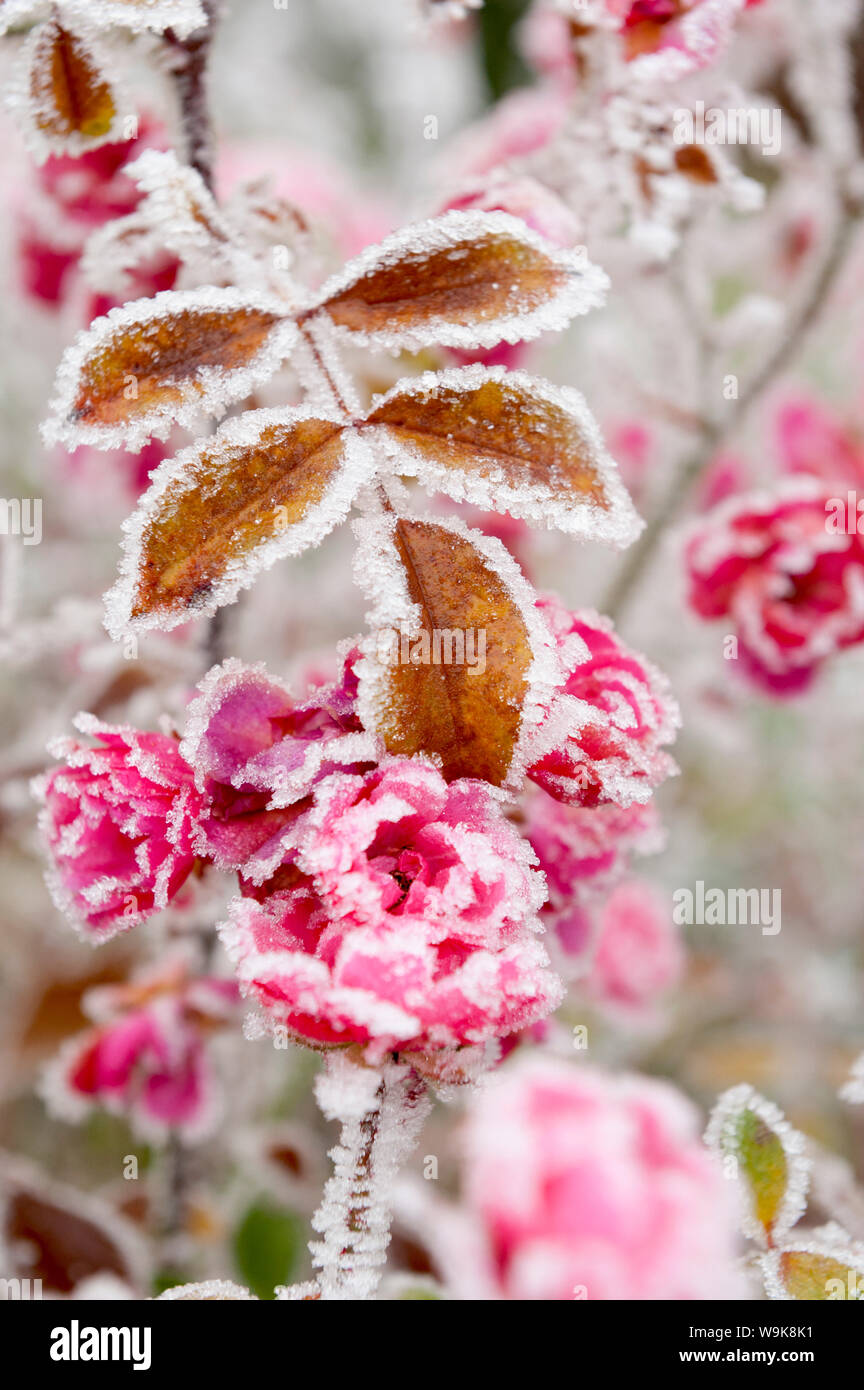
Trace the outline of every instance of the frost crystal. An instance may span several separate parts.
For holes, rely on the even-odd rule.
[[[408,1066],[389,1062],[379,1071],[359,1065],[346,1055],[337,1053],[329,1057],[327,1068],[316,1081],[316,1095],[325,1117],[341,1122],[340,1142],[329,1152],[335,1166],[312,1224],[323,1240],[310,1243],[314,1266],[320,1270],[321,1297],[326,1300],[356,1300],[372,1298],[379,1282],[390,1238],[390,1206],[394,1181],[401,1164],[413,1148],[431,1106],[423,1084],[417,1082]]]
[[[705,1136],[706,1143],[722,1158],[729,1156],[737,1160],[738,1154],[737,1127],[743,1113],[749,1110],[775,1135],[781,1144],[787,1165],[786,1184],[779,1211],[772,1225],[772,1236],[781,1239],[790,1231],[806,1208],[812,1164],[806,1155],[804,1137],[788,1123],[780,1109],[763,1097],[750,1085],[742,1084],[724,1093],[716,1102]],[[746,1204],[742,1210],[741,1222],[744,1233],[761,1244],[765,1244],[765,1229]]]
[[[169,629],[191,617],[189,604],[164,602],[139,615],[132,616],[139,584],[147,560],[146,547],[152,526],[202,486],[201,473],[217,455],[221,474],[228,475],[233,463],[238,469],[238,491],[243,488],[242,458],[266,432],[287,429],[300,422],[323,418],[306,409],[249,411],[226,422],[214,436],[190,447],[158,467],[136,513],[123,524],[125,536],[118,583],[105,595],[107,631],[117,640],[128,630]],[[257,575],[283,557],[294,556],[315,545],[345,519],[361,488],[372,479],[376,466],[374,456],[356,432],[346,431],[341,438],[341,464],[333,473],[320,495],[309,501],[297,520],[287,519],[293,509],[283,504],[284,525],[280,515],[279,496],[254,494],[243,497],[236,520],[254,504],[262,518],[261,539],[238,558],[229,559],[219,577],[210,584],[205,597],[195,603],[195,615],[207,615],[236,600],[238,593],[252,584]],[[213,489],[212,476],[204,477],[205,488]]]
[[[632,544],[643,528],[583,395],[571,388],[557,387],[521,372],[477,365],[425,373],[408,382],[402,382],[373,403],[371,414],[399,398],[431,403],[443,393],[466,399],[463,429],[484,425],[486,438],[462,439],[457,428],[440,441],[443,450],[453,450],[454,460],[449,465],[410,434],[388,429],[387,423],[372,426],[375,439],[382,442],[394,474],[416,476],[427,490],[444,492],[456,501],[465,501],[487,510],[505,511],[534,525],[622,547]],[[500,384],[506,395],[527,402],[523,429],[541,451],[547,443],[553,458],[539,481],[521,456],[507,457],[507,442],[499,438],[499,419],[483,419],[481,403],[474,406],[466,400],[492,382]],[[568,478],[568,465],[592,472],[592,490],[579,494]],[[544,420],[543,406],[552,407],[554,414]],[[518,407],[511,428],[519,429]],[[578,459],[567,456],[578,448]]]
[[[164,293],[115,308],[81,333],[65,353],[57,375],[56,394],[42,434],[47,444],[61,443],[72,449],[87,443],[103,449],[140,449],[149,437],[166,439],[174,423],[191,428],[205,415],[221,417],[229,405],[244,398],[271,376],[292,350],[298,328],[285,314],[285,303],[275,297],[234,290],[210,288]],[[271,315],[274,321],[258,346],[237,365],[219,363],[219,348],[207,348],[196,362],[197,334],[200,324],[247,314]],[[123,355],[126,342],[138,343],[138,353],[148,346],[164,375],[139,377],[135,349]],[[125,404],[103,412],[109,417],[83,422],[82,417],[100,403],[99,393],[109,387]],[[171,349],[159,345],[160,332],[172,336]]]
[[[391,322],[386,328],[338,325],[337,331],[355,342],[392,351],[417,350],[436,345],[467,349],[490,348],[501,342],[513,343],[530,340],[545,332],[562,330],[572,318],[603,305],[609,282],[606,274],[577,252],[561,251],[530,230],[523,221],[503,212],[451,211],[436,219],[400,229],[352,260],[323,286],[308,314],[314,314],[316,307],[326,313],[327,305],[379,271],[404,267],[404,283],[409,290],[428,257],[445,252],[452,267],[452,281],[447,289],[458,290],[461,263],[497,239],[513,242],[541,257],[555,280],[555,287],[529,293],[520,286],[518,264],[509,262],[505,253],[499,256],[495,272],[500,278],[486,284],[485,306],[469,312],[469,322],[459,324],[445,307],[432,316],[419,312]]]

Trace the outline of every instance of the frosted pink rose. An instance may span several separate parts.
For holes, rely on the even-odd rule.
[[[499,1072],[497,1085],[478,1093],[471,1102],[466,1140],[465,1185],[468,1203],[486,1237],[493,1285],[500,1298],[519,1300],[684,1300],[746,1297],[735,1263],[735,1225],[730,1186],[699,1139],[699,1116],[688,1100],[667,1083],[536,1056],[522,1056]]]
[[[211,670],[199,686],[197,697],[189,706],[181,752],[195,772],[196,784],[207,805],[200,822],[199,849],[222,869],[233,870],[246,866],[254,855],[258,865],[274,854],[273,869],[281,859],[281,836],[316,779],[336,769],[372,761],[373,745],[355,716],[356,683],[353,652],[347,657],[337,682],[314,689],[303,702],[293,697],[288,688],[260,665],[250,666],[232,658]]]
[[[495,104],[490,113],[470,126],[448,150],[447,175],[450,181],[475,179],[492,174],[512,162],[524,159],[542,149],[562,131],[569,114],[568,96],[555,86],[546,85],[514,92]]]
[[[564,805],[535,787],[522,800],[521,829],[534,850],[547,881],[548,899],[541,916],[569,961],[583,962],[599,932],[595,896],[625,871],[630,854],[653,854],[663,847],[665,836],[654,804],[633,804],[626,809],[610,803],[587,808]]]
[[[51,156],[39,167],[35,176],[37,196],[23,199],[19,210],[18,246],[24,291],[48,306],[60,307],[79,284],[78,264],[88,237],[103,224],[133,212],[140,200],[141,192],[124,170],[149,148],[166,148],[167,139],[164,131],[149,119],[142,119],[138,132],[130,139],[104,145],[78,156]],[[173,287],[178,267],[175,259],[166,256],[137,272],[128,298],[151,294]],[[86,321],[106,312],[116,301],[92,294],[83,308]]]
[[[274,878],[236,903],[222,935],[245,990],[262,1003],[273,1019],[302,1040],[319,1045],[361,1043],[377,1056],[392,1050],[431,1050],[479,1043],[518,1029],[548,1014],[560,1002],[561,988],[534,933],[544,893],[541,877],[530,867],[530,849],[510,825],[485,783],[463,781],[447,784],[435,767],[419,759],[393,758],[363,776],[336,773],[314,787],[312,809],[285,834],[285,861]]]
[[[598,938],[590,969],[583,983],[586,993],[599,1003],[632,1019],[649,1018],[653,1007],[662,995],[681,980],[686,956],[680,935],[673,922],[668,900],[656,887],[644,881],[629,880],[615,885],[598,911]]]
[[[694,526],[685,555],[690,586],[689,601],[695,612],[705,619],[725,619],[737,633],[741,663],[747,675],[773,695],[793,695],[809,687],[822,663],[833,653],[864,640],[864,549],[861,536],[834,531],[830,504],[836,488],[802,479],[766,492],[733,497]]]
[[[648,801],[654,788],[675,771],[675,764],[663,748],[673,740],[680,721],[677,707],[669,691],[667,680],[648,661],[620,642],[610,621],[590,611],[570,612],[551,596],[537,601],[556,638],[560,658],[568,674],[562,695],[550,709],[537,737],[550,748],[528,767],[528,776],[555,798],[572,805],[592,806],[612,801],[621,806]]]
[[[58,740],[51,750],[67,764],[51,772],[36,785],[44,804],[39,822],[54,864],[49,880],[57,905],[91,938],[106,939],[147,918],[174,898],[195,864],[194,828],[203,803],[194,785],[192,771],[181,756],[176,740],[166,735],[104,724],[88,714],[75,721],[79,731],[97,740],[94,745],[71,739]]]
[[[47,1070],[42,1088],[51,1108],[64,1119],[79,1120],[97,1106],[128,1116],[139,1132],[157,1139],[169,1131],[179,1131],[188,1139],[205,1137],[218,1117],[218,1095],[207,1054],[206,1039],[216,1030],[237,1019],[239,996],[235,981],[208,977],[193,978],[184,959],[176,958],[140,973],[132,983],[93,989],[84,998],[84,1009],[97,1025],[70,1041]]]
[[[624,58],[649,76],[671,81],[714,63],[728,42],[742,10],[762,0],[589,0],[577,7],[554,0],[553,6],[535,6],[526,29],[525,47],[529,59],[542,71],[563,83],[573,71],[571,21],[587,32],[594,28],[619,32]]]
[[[852,429],[819,402],[804,396],[784,401],[778,410],[774,424],[776,447],[784,473],[812,475],[830,483],[842,483],[851,487],[860,486],[864,480],[864,433]]]

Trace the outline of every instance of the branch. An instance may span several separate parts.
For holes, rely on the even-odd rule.
[[[842,210],[821,268],[792,325],[744,390],[729,417],[702,420],[699,427],[700,447],[671,481],[643,535],[629,553],[627,561],[601,607],[602,611],[615,619],[619,617],[651,562],[667,525],[680,514],[698,481],[724,442],[742,426],[769,386],[799,353],[809,333],[842,273],[850,247],[861,226],[862,208],[849,197],[843,197]]]
[[[314,1265],[319,1271],[322,1300],[364,1300],[372,1297],[379,1282],[390,1239],[390,1199],[397,1170],[413,1147],[431,1105],[425,1087],[408,1066],[390,1061],[379,1071],[351,1058],[347,1053],[333,1052],[316,1084],[316,1096],[326,1117],[342,1121],[339,1143],[329,1152],[335,1166],[312,1224],[324,1240],[309,1243]]]

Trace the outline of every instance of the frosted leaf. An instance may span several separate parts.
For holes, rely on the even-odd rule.
[[[375,460],[355,431],[344,431],[340,421],[296,409],[250,411],[228,421],[211,437],[193,445],[157,468],[136,513],[123,525],[126,537],[119,581],[106,597],[106,628],[116,638],[131,630],[159,627],[165,629],[234,601],[240,590],[250,586],[256,575],[284,556],[295,555],[316,544],[347,516],[357,492],[374,474]]]
[[[61,362],[50,416],[42,430],[46,443],[61,443],[73,449],[84,443],[103,448],[140,449],[149,437],[166,438],[173,423],[191,427],[202,413],[219,417],[230,404],[244,398],[275,372],[296,341],[297,330],[279,299],[228,289],[207,288],[181,292],[169,291],[116,308],[78,335]]]
[[[276,1287],[275,1294],[276,1301],[318,1301],[321,1297],[320,1285],[315,1281],[306,1281],[298,1284]]]
[[[157,1301],[257,1301],[257,1297],[246,1288],[228,1280],[213,1279],[206,1281],[175,1286],[166,1290],[158,1296]]]
[[[558,250],[532,231],[521,220],[502,212],[450,212],[436,219],[403,228],[360,254],[324,285],[304,318],[325,312],[336,327],[354,341],[395,352],[439,345],[466,349],[489,348],[502,341],[513,343],[533,339],[543,332],[562,330],[571,318],[603,304],[608,278],[579,252]]]
[[[212,280],[225,276],[235,286],[248,283],[251,258],[234,245],[232,231],[198,171],[180,163],[172,152],[149,150],[124,168],[124,175],[132,178],[144,196],[130,215],[110,221],[90,237],[82,259],[82,270],[92,285],[113,288],[119,274],[121,278],[147,258],[166,251]],[[106,270],[114,279],[106,280]]]
[[[208,23],[207,14],[201,0],[57,0],[63,12],[71,18],[85,18],[102,28],[122,27],[134,33],[152,31],[161,33],[170,28],[179,38],[185,38]]]
[[[83,1281],[99,1275],[112,1275],[137,1290],[146,1289],[152,1272],[149,1251],[138,1230],[106,1201],[48,1178],[35,1165],[5,1156],[0,1173],[0,1265],[6,1278],[41,1278],[46,1297],[70,1295]]]
[[[387,515],[354,523],[360,542],[355,559],[355,579],[375,605],[367,617],[374,630],[361,644],[363,658],[358,664],[358,712],[365,727],[381,736],[389,752],[408,755],[423,752],[440,758],[446,777],[471,776],[510,788],[514,769],[522,764],[522,745],[562,676],[551,635],[534,602],[536,596],[500,540],[470,530],[459,520],[442,521]],[[436,633],[440,644],[440,660],[434,660]],[[449,660],[445,642],[453,642]]]
[[[864,1301],[864,1243],[853,1241],[843,1229],[834,1223],[827,1226],[803,1233],[801,1239],[790,1239],[780,1248],[761,1255],[759,1261],[768,1298],[779,1301]]]
[[[789,1125],[779,1108],[760,1095],[747,1084],[733,1088],[722,1095],[714,1108],[706,1134],[706,1141],[722,1160],[730,1160],[748,1195],[747,1209],[742,1220],[744,1232],[762,1245],[773,1244],[790,1230],[805,1209],[810,1181],[810,1162],[806,1156],[803,1136]]]
[[[558,388],[524,374],[475,364],[403,381],[375,402],[367,418],[387,451],[393,472],[418,477],[424,487],[489,510],[506,511],[533,524],[624,546],[635,540],[642,526],[583,397],[573,389]]]
[[[849,1081],[844,1085],[840,1092],[840,1097],[850,1103],[857,1104],[864,1103],[864,1053],[855,1061]]]
[[[104,55],[98,39],[92,36],[92,25],[82,33],[68,29],[53,18],[34,30],[27,41],[20,69],[10,88],[8,102],[36,158],[42,160],[53,154],[77,156],[110,140],[119,139],[123,121],[130,112],[107,73],[117,66]]]
[[[51,12],[47,0],[3,0],[0,4],[0,36],[4,35],[17,26],[30,23],[34,18],[45,18]]]

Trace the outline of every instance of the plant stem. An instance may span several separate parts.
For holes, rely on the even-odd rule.
[[[198,172],[210,193],[214,193],[214,140],[208,94],[208,65],[213,36],[218,0],[203,0],[207,17],[205,25],[182,40],[171,30],[166,31],[166,38],[174,53],[173,76],[178,100],[187,164]],[[218,609],[210,619],[204,642],[204,655],[207,669],[222,662],[225,656],[226,614],[225,609]]]
[[[200,174],[209,191],[213,192],[213,134],[208,99],[207,69],[212,41],[217,4],[217,0],[203,0],[207,18],[206,24],[183,40],[171,30],[166,31],[166,38],[174,51],[175,61],[173,76],[179,102],[181,123],[185,142],[187,163]]]
[[[407,1065],[391,1061],[379,1070],[368,1067],[344,1052],[329,1055],[327,1066],[316,1082],[316,1096],[326,1117],[341,1121],[340,1142],[329,1152],[335,1166],[311,1225],[324,1239],[310,1244],[323,1300],[364,1300],[372,1298],[380,1279],[390,1238],[390,1195],[399,1166],[414,1146],[430,1106],[425,1086]]]
[[[844,197],[841,213],[819,272],[794,321],[780,343],[770,354],[735,403],[730,417],[701,420],[699,427],[700,446],[674,477],[658,503],[654,515],[639,541],[630,551],[626,562],[602,605],[602,611],[617,621],[653,559],[666,528],[682,511],[696,484],[726,439],[742,426],[769,386],[797,355],[842,272],[849,249],[861,225],[861,208]]]

